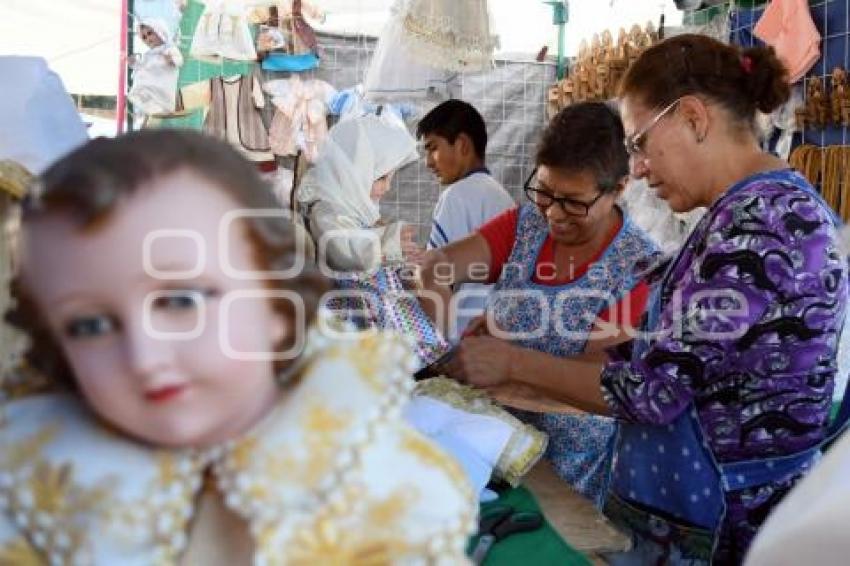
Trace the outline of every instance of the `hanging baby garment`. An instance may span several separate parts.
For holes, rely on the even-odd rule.
[[[315,32],[305,18],[317,21],[324,21],[325,13],[316,5],[300,0],[291,0],[287,2],[279,2],[268,7],[254,9],[249,16],[252,23],[261,24],[261,28],[278,28],[286,42],[273,46],[273,49],[277,49],[290,54],[297,55],[307,53],[318,53],[318,44]]]
[[[267,81],[263,89],[272,96],[272,103],[276,109],[269,131],[270,145],[272,152],[277,155],[296,155],[299,150],[303,152],[307,160],[311,162],[315,160],[320,146],[327,134],[327,118],[328,108],[327,101],[337,93],[329,83],[316,79],[302,81],[297,75],[286,79]]]
[[[245,6],[242,0],[216,0],[207,4],[195,30],[190,52],[193,57],[201,59],[219,58],[220,57],[238,60],[255,61],[257,57],[251,33],[248,25]]]
[[[324,20],[325,14],[315,5],[299,0],[292,0],[288,2],[278,3],[268,7],[255,9],[251,14],[251,21],[261,24],[257,37],[258,49],[262,56],[262,65],[264,70],[278,72],[301,72],[316,68],[319,63],[319,49],[315,31],[305,17],[319,21]]]
[[[446,72],[415,60],[402,41],[403,32],[401,16],[396,6],[390,19],[381,34],[363,81],[364,96],[368,101],[383,102],[421,98],[430,95],[448,99],[448,76]]]
[[[393,116],[399,122],[403,124],[413,119],[417,114],[417,109],[414,105],[404,102],[381,104],[375,104],[365,100],[362,85],[345,89],[334,94],[328,101],[328,109],[330,114],[337,116],[342,120],[352,116],[360,116],[368,114],[380,115],[381,114]]]
[[[435,1],[421,0],[398,0],[391,10],[392,16],[382,32],[364,80],[365,95],[368,100],[379,101],[427,96],[430,92],[451,97],[451,73],[483,71],[491,68],[493,52],[498,45],[498,37],[490,33],[490,20],[486,0]]]
[[[378,44],[363,80],[364,93],[367,100],[384,102],[391,100],[417,98],[427,96],[434,98],[451,98],[454,75],[460,72],[473,72],[489,69],[492,65],[493,51],[498,44],[498,37],[490,34],[490,21],[486,0],[462,0],[458,2],[413,0],[397,0],[391,11],[391,15],[378,40]]]
[[[400,15],[403,31],[402,40],[416,59],[436,67],[456,72],[485,71],[491,68],[493,53],[499,44],[498,36],[491,33],[491,24],[487,0],[408,0]]]
[[[811,18],[808,2],[804,0],[775,0],[769,4],[753,29],[754,35],[774,48],[778,56],[788,68],[790,82],[797,82],[820,58],[819,46],[821,37]]]
[[[293,53],[309,52],[318,53],[318,44],[314,30],[304,18],[304,10],[316,19],[324,19],[324,14],[316,8],[299,0],[292,0],[290,7],[290,11],[288,15],[293,32],[292,38],[293,44]]]
[[[228,141],[248,159],[255,162],[272,161],[274,157],[270,150],[268,134],[260,113],[265,104],[264,97],[256,71],[250,76],[218,77],[201,84],[201,87],[208,84],[208,93],[200,94],[196,92],[191,96],[184,96],[184,104],[188,97],[195,100],[196,105],[206,97],[209,107],[203,127],[205,132]]]
[[[183,63],[183,58],[178,47],[173,42],[174,34],[164,20],[157,18],[142,20],[141,24],[153,30],[163,43],[146,51],[133,66],[133,83],[127,98],[132,104],[135,112],[145,116],[174,112],[176,104],[176,96],[179,68]]]

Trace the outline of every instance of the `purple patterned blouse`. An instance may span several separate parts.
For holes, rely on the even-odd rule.
[[[608,363],[602,375],[603,393],[616,418],[647,424],[668,425],[693,403],[714,458],[721,463],[792,453],[816,444],[824,435],[832,400],[838,338],[844,318],[848,289],[847,260],[838,253],[836,232],[829,211],[812,195],[755,175],[746,188],[717,200],[697,227],[662,295],[661,332],[638,361],[623,356]],[[772,507],[798,478],[793,476],[784,481],[726,494],[727,509],[717,558],[740,559],[754,533]],[[797,187],[806,180],[789,170],[782,180]]]

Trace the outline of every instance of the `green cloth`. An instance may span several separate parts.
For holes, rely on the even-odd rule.
[[[561,538],[548,522],[544,520],[543,526],[535,531],[513,534],[494,544],[483,563],[487,566],[526,564],[537,566],[590,566],[590,562],[584,555],[571,547]],[[502,493],[497,501],[481,505],[481,514],[485,514],[493,505],[510,505],[517,511],[533,511],[543,514],[533,495],[523,485]],[[471,539],[467,550],[470,557],[480,537],[476,536]]]
[[[204,61],[191,57],[189,53],[194,32],[204,10],[204,4],[198,0],[191,0],[183,13],[180,25],[181,39],[180,49],[185,61],[179,72],[178,83],[179,88],[198,82],[221,76],[246,75],[251,73],[256,63],[223,59],[217,62]],[[199,129],[203,128],[203,109],[196,109],[188,115],[184,116],[165,119],[160,127]]]

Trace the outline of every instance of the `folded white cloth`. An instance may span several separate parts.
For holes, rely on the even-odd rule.
[[[419,431],[437,443],[462,465],[476,493],[481,494],[489,481],[492,473],[513,433],[512,427],[494,417],[466,412],[441,401],[423,396],[414,396],[404,410],[403,415],[406,421]]]
[[[421,432],[442,445],[463,464],[475,486],[483,489],[492,475],[515,486],[545,452],[548,441],[546,434],[521,421],[490,399],[487,393],[459,383],[445,377],[436,377],[417,383],[413,397],[405,411],[406,420]],[[486,465],[486,479],[484,469]]]

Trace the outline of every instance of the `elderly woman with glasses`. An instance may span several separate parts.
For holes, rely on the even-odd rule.
[[[634,552],[610,558],[612,563],[741,563],[755,533],[770,511],[818,459],[824,442],[841,429],[848,406],[831,422],[830,415],[837,365],[838,340],[844,323],[848,289],[848,261],[839,250],[837,218],[809,183],[780,159],[760,149],[755,130],[756,111],[771,112],[789,98],[788,72],[770,48],[754,47],[743,50],[702,36],[680,35],[647,49],[628,70],[619,87],[633,175],[645,179],[676,212],[706,206],[706,213],[676,257],[657,273],[643,332],[621,347],[606,365],[588,360],[562,360],[557,370],[540,367],[523,374],[528,381],[544,380],[553,370],[563,376],[559,392],[574,405],[616,418],[618,429],[610,493],[604,511],[634,536]],[[486,371],[466,375],[470,382],[485,386],[494,382]]]
[[[428,253],[421,271],[424,288],[442,299],[429,305],[437,319],[454,320],[450,313],[463,291],[451,297],[451,288],[467,282],[496,283],[485,316],[469,325],[452,361],[444,369],[451,377],[478,385],[524,384],[526,401],[529,394],[545,400],[558,399],[562,381],[571,379],[558,366],[562,358],[589,352],[600,353],[604,346],[620,339],[621,329],[636,324],[643,312],[648,291],[637,275],[637,264],[654,256],[655,246],[615,203],[624,188],[629,168],[622,123],[617,114],[603,103],[580,103],[562,110],[545,129],[537,152],[535,169],[524,188],[527,202],[496,217],[467,238]],[[614,420],[577,412],[540,412],[553,405],[549,402],[536,404],[537,412],[522,414],[551,436],[547,454],[559,476],[597,504],[602,503],[611,466]],[[544,375],[540,368],[555,368]]]
[[[760,523],[819,456],[821,444],[844,419],[830,423],[838,343],[847,305],[847,261],[838,250],[837,217],[805,179],[778,158],[760,149],[754,126],[756,111],[769,113],[789,99],[788,71],[769,48],[738,49],[701,36],[684,35],[667,40],[645,52],[628,72],[621,85],[623,119],[629,136],[633,175],[644,178],[676,212],[704,206],[709,208],[676,258],[661,273],[648,312],[648,329],[655,335],[633,342],[631,352],[604,367],[576,364],[563,368],[589,387],[582,402],[595,402],[619,419],[618,454],[607,511],[622,524],[631,527],[644,552],[724,563],[740,563]]]

